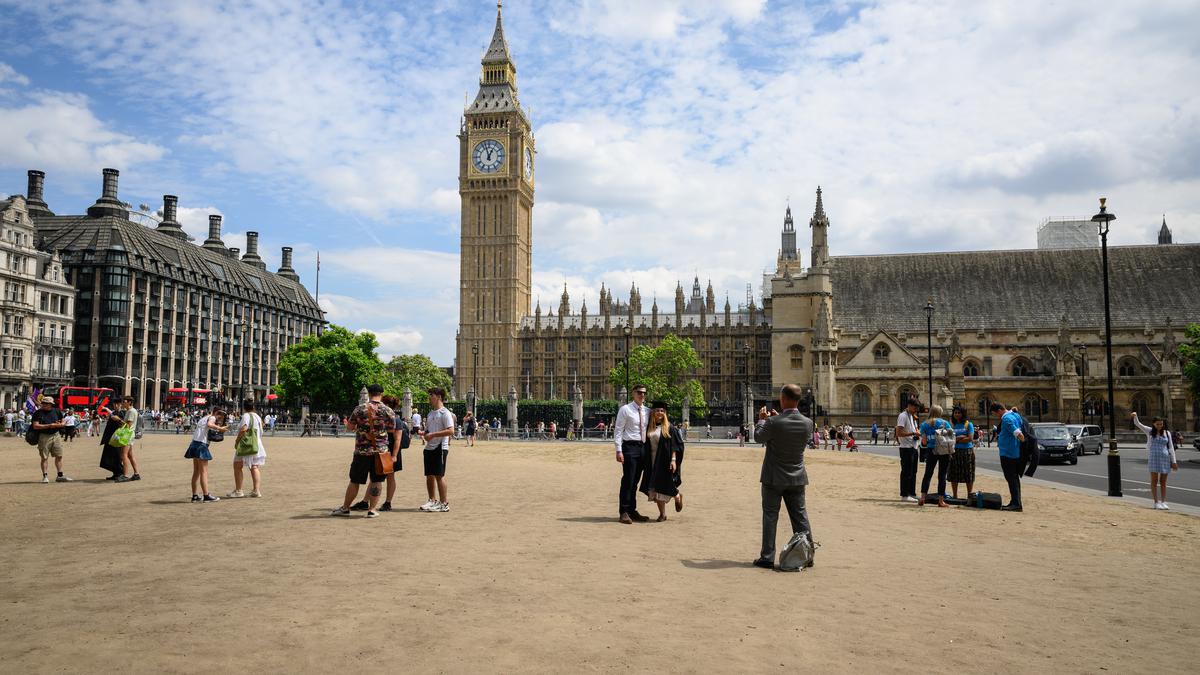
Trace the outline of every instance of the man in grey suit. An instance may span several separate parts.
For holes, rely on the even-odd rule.
[[[813,422],[799,412],[798,406],[802,397],[799,385],[789,384],[782,388],[779,399],[783,412],[767,411],[765,406],[759,411],[759,421],[756,427],[756,439],[766,446],[760,479],[763,515],[763,533],[761,555],[753,564],[757,567],[770,569],[774,566],[777,525],[781,501],[785,503],[794,533],[805,532],[812,542],[812,534],[805,506],[805,494],[808,478],[804,463],[804,452],[812,436]],[[805,567],[812,567],[811,560]]]

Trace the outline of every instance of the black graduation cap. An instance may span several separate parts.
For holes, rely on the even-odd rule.
[[[651,409],[661,409],[665,410],[668,408],[668,404],[664,401],[656,401],[651,404]]]

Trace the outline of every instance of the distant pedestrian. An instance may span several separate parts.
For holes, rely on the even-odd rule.
[[[1010,496],[1009,504],[1002,506],[1002,510],[1022,512],[1021,488],[1020,483],[1022,471],[1024,467],[1021,458],[1021,447],[1025,441],[1025,437],[1021,430],[1025,422],[1016,409],[1008,410],[998,403],[992,403],[991,412],[1001,416],[997,440],[1002,471],[1009,488]]]
[[[77,433],[78,418],[72,409],[66,409],[64,416],[63,439],[68,442],[73,442]]]
[[[895,431],[899,446],[900,468],[900,493],[902,501],[911,502],[917,502],[916,491],[916,476],[919,452],[918,450],[919,434],[917,417],[921,406],[920,402],[914,398],[909,398],[906,402],[903,410],[898,416]]]
[[[450,509],[448,501],[448,490],[445,476],[451,437],[455,424],[454,415],[444,406],[445,390],[439,387],[428,389],[431,409],[426,416],[424,430],[420,435],[425,442],[423,454],[427,491],[429,499],[419,510],[428,512],[448,512]]]
[[[921,435],[926,453],[926,466],[922,481],[920,498],[918,503],[923,506],[928,499],[928,493],[933,473],[936,469],[938,481],[937,504],[940,507],[949,507],[945,500],[946,477],[952,450],[943,454],[940,447],[939,437],[945,434],[953,434],[953,427],[942,418],[943,410],[940,405],[931,405],[929,413],[929,417],[920,427]]]
[[[957,499],[959,483],[965,483],[967,496],[972,493],[975,475],[975,461],[974,442],[977,438],[978,432],[971,421],[967,417],[966,409],[961,406],[955,406],[952,411],[951,422],[956,438],[955,451],[951,458],[948,473],[948,479],[951,485],[953,497]]]
[[[216,502],[221,498],[211,495],[208,483],[208,465],[212,458],[209,446],[210,431],[221,433],[227,431],[228,427],[222,424],[219,412],[214,410],[211,414],[202,416],[195,425],[190,444],[185,453],[185,458],[192,460],[193,466],[191,481],[192,493],[191,502]]]
[[[467,411],[464,417],[463,424],[463,433],[466,440],[466,445],[470,447],[474,445],[474,440],[476,435],[477,427],[473,414],[469,411]]]
[[[73,480],[63,473],[63,441],[61,433],[65,426],[64,418],[61,411],[54,407],[54,399],[48,396],[42,396],[39,400],[39,409],[33,413],[31,420],[32,429],[38,432],[38,448],[42,473],[42,483],[49,483],[48,472],[48,460],[53,455],[57,474],[55,482],[69,482]]]
[[[1151,491],[1154,504],[1153,508],[1159,510],[1169,510],[1166,500],[1167,480],[1171,470],[1179,470],[1173,436],[1165,427],[1165,420],[1155,416],[1150,427],[1140,423],[1137,412],[1133,412],[1131,417],[1134,424],[1146,435]]]
[[[877,423],[873,422],[871,428],[871,439],[872,445],[876,445],[878,441],[879,435],[879,428]]]
[[[236,440],[234,444],[235,450],[233,465],[235,489],[226,495],[230,498],[239,498],[247,496],[243,491],[243,468],[249,469],[252,481],[252,489],[248,496],[254,498],[262,497],[261,486],[261,467],[265,465],[266,451],[263,442],[263,419],[256,413],[254,400],[247,398],[242,402],[242,415]],[[238,448],[248,436],[247,444],[252,440],[255,454],[238,455]]]
[[[120,448],[121,461],[124,468],[121,476],[117,478],[115,482],[137,481],[141,479],[137,461],[134,453],[135,437],[131,436],[129,442]],[[121,402],[121,408],[118,414],[124,425],[132,430],[135,435],[139,417],[137,409],[133,407],[133,397],[125,396]],[[132,470],[132,475],[128,474]]]

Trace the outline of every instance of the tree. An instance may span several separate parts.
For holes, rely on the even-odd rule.
[[[1186,341],[1178,347],[1179,354],[1181,355],[1184,375],[1189,380],[1194,393],[1200,396],[1200,324],[1192,323],[1185,328],[1185,335]]]
[[[383,365],[376,353],[379,344],[375,334],[366,331],[356,334],[341,326],[331,325],[319,335],[310,334],[284,352],[278,364],[279,381],[275,391],[286,403],[297,404],[307,395],[314,410],[348,412],[358,403],[361,388],[380,380]]]
[[[402,400],[405,389],[411,390],[414,401],[423,403],[428,401],[427,389],[438,386],[449,392],[453,385],[451,378],[445,370],[435,364],[427,355],[419,354],[394,356],[384,367],[384,379],[383,383],[386,392]]]
[[[696,415],[707,415],[707,407],[702,386],[694,375],[703,365],[690,340],[682,339],[669,333],[656,347],[641,345],[633,349],[629,355],[630,383],[642,383],[648,388],[649,400],[663,400],[673,409],[680,408],[685,399]],[[623,387],[626,381],[624,360],[610,371],[609,380],[615,387]]]

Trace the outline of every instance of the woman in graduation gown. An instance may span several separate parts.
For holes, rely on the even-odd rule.
[[[674,499],[676,512],[681,511],[683,506],[682,495],[679,490],[681,483],[680,469],[684,453],[684,442],[679,428],[670,424],[667,413],[667,405],[663,402],[654,402],[648,423],[646,435],[649,457],[639,490],[657,505],[659,512],[658,523],[667,520],[666,511],[666,504]]]
[[[104,420],[103,431],[100,436],[100,442],[102,449],[100,464],[101,468],[113,474],[105,480],[113,480],[124,473],[124,467],[121,457],[121,450],[107,444],[117,430],[122,426],[123,422],[115,418],[111,410],[104,406],[100,406],[93,417]]]

